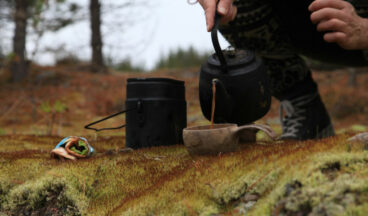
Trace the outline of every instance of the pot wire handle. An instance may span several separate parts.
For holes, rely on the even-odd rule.
[[[137,107],[129,109],[113,114],[102,119],[96,121],[89,124],[84,127],[85,129],[94,130],[97,132],[107,130],[113,130],[120,129],[126,126],[126,124],[117,127],[107,128],[100,128],[102,129],[92,128],[91,126],[107,120],[114,117],[136,109],[139,109],[141,107],[141,103],[142,102],[138,101]]]
[[[216,13],[215,18],[215,22],[211,32],[211,37],[213,46],[221,64],[222,71],[223,73],[227,73],[227,63],[218,40],[218,30],[219,24],[221,17],[218,13]]]

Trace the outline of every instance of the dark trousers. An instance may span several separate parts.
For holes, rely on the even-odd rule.
[[[253,50],[262,57],[268,69],[268,73],[271,79],[271,89],[274,96],[281,100],[316,90],[316,86],[311,77],[311,73],[301,56],[302,55],[329,63],[338,64],[348,66],[364,66],[368,64],[361,50],[345,50],[333,43],[326,43],[323,39],[323,33],[317,32],[316,27],[310,20],[310,13],[307,7],[314,1],[310,0],[235,0],[234,3],[238,8],[238,13],[236,19],[227,25],[220,28],[221,32],[230,43],[236,48]],[[353,4],[358,14],[363,17],[368,17],[368,0],[353,0],[348,2]]]

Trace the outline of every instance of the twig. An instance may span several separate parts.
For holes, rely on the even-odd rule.
[[[13,111],[23,100],[23,97],[25,96],[21,96],[18,100],[14,102],[10,108],[0,117],[0,121],[1,121]]]

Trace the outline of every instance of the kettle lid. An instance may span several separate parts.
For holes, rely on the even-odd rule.
[[[254,52],[247,50],[239,49],[235,49],[231,47],[227,49],[222,51],[222,52],[227,64],[227,67],[238,67],[245,66],[254,62],[255,58]],[[208,58],[208,62],[211,66],[220,67],[222,66],[221,61],[216,53],[215,53]]]

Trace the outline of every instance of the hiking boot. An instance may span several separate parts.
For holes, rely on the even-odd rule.
[[[313,94],[306,94],[302,96],[293,98],[289,100],[285,99],[279,102],[281,103],[280,110],[280,118],[282,126],[282,132],[281,139],[305,140],[310,139],[318,139],[335,135],[334,134],[334,130],[328,114],[326,109],[317,90]],[[284,116],[283,111],[286,111]]]

